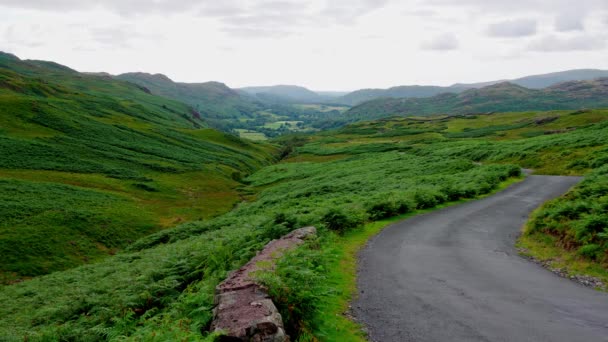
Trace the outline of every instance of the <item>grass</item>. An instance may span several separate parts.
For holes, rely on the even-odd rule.
[[[3,284],[96,261],[115,253],[140,237],[191,220],[209,219],[232,209],[241,199],[238,179],[275,160],[276,147],[249,142],[230,135],[212,130],[184,104],[149,94],[133,84],[101,77],[80,74],[68,69],[52,67],[43,63],[23,61],[0,54],[0,181],[3,187],[10,187],[10,193],[5,189],[0,200],[4,220],[0,225],[0,249],[7,258],[0,266],[0,274]]]
[[[239,134],[240,137],[244,139],[248,139],[254,141],[263,141],[268,140],[268,139],[264,133],[258,132],[252,130],[246,129],[236,129],[236,130]]]
[[[275,144],[256,143],[209,129],[185,104],[150,95],[136,85],[10,59],[0,54],[0,122],[9,123],[0,131],[0,249],[10,260],[0,266],[4,283],[32,275],[36,278],[0,288],[0,341],[187,340],[209,341],[215,338],[203,332],[212,319],[214,288],[228,273],[246,263],[265,243],[298,227],[315,224],[319,229],[319,238],[283,258],[275,271],[264,278],[283,315],[290,333],[299,341],[359,339],[364,337],[356,325],[341,315],[353,293],[356,253],[366,240],[392,221],[451,203],[478,198],[500,189],[525,166],[551,174],[585,174],[587,179],[570,194],[546,205],[531,222],[535,233],[556,236],[556,242],[585,260],[602,266],[605,237],[606,163],[608,159],[608,110],[551,112],[426,119],[393,118],[355,124],[339,130],[276,140],[285,145],[279,152]],[[275,164],[278,153],[285,161]]]
[[[549,267],[553,269],[559,269],[563,271],[568,275],[579,275],[590,276],[600,279],[604,284],[608,284],[608,268],[581,256],[574,251],[564,250],[564,248],[560,248],[558,239],[550,235],[538,233],[532,234],[523,234],[518,240],[517,247],[521,250],[520,254],[548,263]]]
[[[445,203],[433,208],[420,210],[364,224],[360,227],[346,232],[342,236],[330,235],[321,245],[320,250],[321,258],[326,262],[322,263],[325,268],[323,278],[318,281],[323,285],[316,291],[325,294],[319,300],[319,304],[310,320],[311,329],[300,337],[301,341],[318,339],[320,341],[347,341],[351,342],[366,341],[366,334],[360,325],[352,320],[349,315],[351,302],[355,299],[357,294],[356,285],[356,278],[358,266],[357,260],[359,251],[364,247],[371,238],[390,225],[411,217],[472,200],[468,199]],[[511,185],[524,179],[523,177],[514,177],[501,182],[497,188],[489,194],[482,195],[475,199],[486,197],[505,189]],[[294,262],[288,259],[285,267],[290,267]]]

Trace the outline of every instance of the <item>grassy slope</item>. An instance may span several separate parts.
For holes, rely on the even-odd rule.
[[[556,109],[604,108],[608,106],[608,78],[598,80],[571,82],[565,83],[541,90],[529,89],[508,83],[502,83],[479,89],[472,89],[458,94],[450,93],[441,94],[428,98],[416,98],[408,99],[388,98],[378,99],[366,102],[352,108],[344,114],[344,119],[351,122],[355,121],[376,119],[393,115],[406,115],[459,114],[494,112],[514,112],[530,110],[541,111]]]
[[[142,238],[130,246],[128,251],[98,263],[52,274],[0,289],[0,299],[4,304],[0,309],[0,335],[11,341],[29,336],[30,340],[55,339],[117,339],[122,335],[134,340],[150,340],[154,335],[158,340],[201,339],[200,330],[210,322],[213,303],[213,287],[231,270],[246,262],[266,242],[296,227],[313,223],[320,227],[320,244],[324,248],[340,237],[337,232],[364,222],[437,205],[450,200],[473,197],[494,190],[502,180],[519,171],[514,166],[476,165],[463,158],[432,158],[391,151],[384,153],[362,153],[355,149],[344,158],[323,163],[293,162],[266,167],[247,178],[252,195],[257,193],[255,201],[241,204],[232,212],[209,221],[189,223]],[[316,328],[307,320],[315,311],[322,299],[312,301],[292,316],[288,312],[284,313],[291,331]],[[323,268],[314,267],[306,281],[297,281],[299,285],[313,284],[312,280],[325,278]],[[299,265],[305,268],[317,265],[315,258],[301,258]],[[325,256],[320,254],[319,262],[325,263]]]
[[[605,228],[608,222],[599,210],[605,206],[606,193],[605,178],[598,179],[597,174],[603,175],[600,165],[606,164],[608,149],[608,110],[578,112],[555,112],[498,114],[473,118],[439,118],[410,120],[398,118],[357,124],[337,131],[315,136],[313,141],[299,148],[300,154],[285,161],[309,160],[323,163],[326,157],[336,161],[346,157],[345,151],[360,153],[364,151],[404,150],[417,155],[444,158],[462,157],[485,163],[507,162],[536,167],[545,174],[589,174],[586,181],[573,192],[541,209],[537,217],[552,216],[556,206],[581,208],[582,213],[578,222],[557,222],[552,227],[561,227],[562,231],[571,231],[570,226],[584,227]],[[348,318],[348,304],[355,294],[356,252],[370,237],[399,217],[372,223],[346,233],[343,238],[321,244],[321,248],[312,246],[309,251],[297,253],[282,264],[274,277],[270,277],[269,285],[278,288],[278,298],[287,297],[293,302],[307,303],[296,294],[323,294],[322,303],[307,320],[308,328],[301,337],[302,341],[314,340],[313,336],[323,341],[360,341],[364,339],[361,329]],[[597,257],[598,253],[605,256],[606,250],[593,249],[594,260],[583,254],[564,250],[564,235],[560,238],[538,232],[525,234],[520,242],[539,258],[553,258],[554,267],[565,267],[574,274],[588,274],[606,280],[608,266]],[[302,278],[311,272],[311,266],[298,265],[298,259],[314,260],[325,268],[324,277],[315,284],[303,286],[290,280]],[[588,241],[599,237],[594,231],[577,230]],[[578,248],[582,243],[571,240],[570,250]],[[475,132],[468,139],[454,133]],[[546,135],[529,134],[538,131],[555,133]],[[513,125],[522,121],[534,123],[529,125]],[[486,132],[481,137],[476,130]],[[595,245],[607,246],[605,241]],[[567,131],[566,127],[579,129]],[[538,225],[539,218],[532,220]]]
[[[606,112],[592,111],[574,114],[564,112],[511,114],[506,116],[496,115],[479,119],[419,120],[396,119],[358,124],[336,132],[313,136],[300,141],[295,154],[283,163],[266,167],[247,178],[252,202],[242,204],[230,213],[206,222],[192,222],[148,236],[132,244],[127,251],[100,263],[42,277],[0,290],[0,298],[5,304],[0,311],[0,333],[21,340],[25,334],[34,340],[43,338],[114,339],[124,335],[134,340],[161,339],[205,339],[198,332],[210,322],[214,286],[231,270],[246,262],[265,242],[299,226],[313,224],[320,227],[320,238],[281,264],[276,273],[264,277],[282,310],[290,331],[299,331],[303,341],[312,336],[330,341],[336,336],[359,335],[358,328],[340,315],[354,283],[353,272],[343,262],[352,262],[353,243],[363,240],[352,228],[364,223],[435,206],[448,201],[471,198],[493,191],[516,170],[511,166],[493,165],[505,161],[524,164],[548,161],[554,150],[569,146],[573,152],[565,156],[562,165],[582,159],[595,158],[592,154],[580,152],[592,145],[597,151],[605,142]],[[579,127],[577,131],[526,138],[529,127],[518,127],[509,131],[490,129],[480,138],[452,138],[450,134],[496,126],[508,126],[515,122],[555,116],[559,119],[531,127],[554,131],[565,125]],[[65,292],[64,284],[70,284],[72,291]],[[574,170],[578,173],[587,172],[588,168]],[[482,166],[471,161],[484,161]],[[469,120],[469,128],[462,120]],[[599,123],[585,128],[591,122]]]
[[[190,108],[181,103],[150,95],[134,85],[100,76],[84,75],[50,62],[21,61],[10,55],[0,54],[0,217],[0,252],[5,258],[0,266],[0,281],[6,282],[68,268],[107,256],[142,236],[189,220],[212,217],[230,210],[239,199],[238,184],[232,178],[233,172],[249,173],[271,161],[272,147],[251,144],[205,127],[205,122],[192,115]]]

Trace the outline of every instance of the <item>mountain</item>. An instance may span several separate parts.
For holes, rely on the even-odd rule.
[[[238,89],[251,95],[264,99],[269,99],[273,97],[274,101],[279,101],[295,103],[308,103],[323,102],[326,98],[304,87],[292,85],[277,85],[273,86],[246,87]]]
[[[153,94],[177,100],[192,106],[200,113],[203,118],[209,119],[213,122],[218,120],[227,119],[239,119],[243,117],[252,117],[253,113],[261,109],[261,105],[250,98],[243,96],[236,91],[219,82],[193,83],[182,83],[173,81],[165,75],[138,72],[134,73],[126,73],[114,77],[117,79],[128,81],[137,84],[146,88]]]
[[[450,87],[432,86],[422,86],[415,85],[411,86],[399,86],[386,89],[365,89],[354,91],[336,99],[335,102],[351,105],[356,105],[368,101],[380,98],[401,98],[424,97],[429,97],[448,92],[459,92],[468,89],[464,86],[454,86]]]
[[[395,98],[430,97],[443,93],[459,93],[467,90],[485,87],[504,82],[509,82],[513,84],[532,89],[540,89],[568,81],[572,81],[591,80],[599,78],[608,77],[608,70],[588,69],[578,69],[559,72],[529,76],[511,80],[503,80],[473,83],[457,83],[447,87],[435,86],[420,86],[416,85],[408,86],[401,86],[384,89],[365,89],[354,91],[336,99],[335,102],[350,105],[356,105],[368,101],[380,98],[394,97]]]
[[[0,283],[36,276],[96,261],[116,252],[142,236],[173,226],[182,221],[207,218],[226,212],[242,199],[236,189],[240,184],[236,180],[273,160],[274,147],[255,144],[209,128],[200,114],[187,104],[151,94],[146,87],[100,75],[85,74],[52,62],[21,60],[13,55],[0,53],[0,218],[0,256]]]
[[[513,80],[510,82],[525,87],[535,89],[540,89],[552,86],[561,83],[569,81],[594,80],[595,79],[608,77],[608,70],[586,69],[579,69],[577,70],[572,70],[539,75],[529,76]]]
[[[608,107],[608,78],[587,81],[573,81],[562,83],[543,89],[530,89],[508,82],[504,82],[477,89],[471,89],[458,93],[445,93],[426,98],[382,98],[366,102],[352,108],[344,114],[345,121],[353,121],[368,120],[396,115],[401,116],[444,114],[450,115],[476,113],[571,109]]]

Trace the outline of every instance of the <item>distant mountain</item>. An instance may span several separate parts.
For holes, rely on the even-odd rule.
[[[608,77],[608,70],[588,69],[580,69],[576,70],[572,70],[524,77],[512,80],[503,80],[474,83],[457,83],[448,87],[434,86],[400,86],[387,89],[364,89],[352,92],[336,99],[335,102],[351,105],[356,105],[368,101],[380,98],[392,97],[397,98],[430,97],[443,93],[460,93],[469,89],[481,88],[508,81],[513,84],[533,89],[542,89],[560,83],[568,81],[574,81],[591,80],[599,78]]]
[[[320,95],[304,87],[292,85],[276,85],[274,86],[244,87],[239,89],[239,90],[262,99],[281,102],[302,103],[312,103],[326,101],[326,97]]]
[[[219,82],[191,83],[185,83],[175,82],[163,74],[153,74],[137,72],[135,73],[126,73],[114,77],[117,79],[124,80],[137,84],[146,88],[153,94],[171,98],[191,105],[200,113],[203,118],[210,119],[238,119],[242,117],[248,117],[252,116],[254,112],[260,109],[260,105],[250,98],[242,96],[236,91]]]
[[[336,99],[336,102],[351,105],[356,105],[368,101],[380,98],[402,98],[425,97],[429,97],[448,92],[459,92],[468,89],[464,86],[440,87],[442,86],[422,86],[414,85],[412,86],[399,86],[386,89],[365,89],[354,91]]]
[[[321,96],[329,98],[335,98],[343,96],[349,93],[350,92],[344,91],[314,91]]]
[[[608,77],[608,70],[588,69],[580,69],[576,70],[571,70],[540,75],[528,76],[510,81],[513,83],[527,88],[540,89],[552,86],[561,83],[571,81],[593,80],[595,79]]]
[[[597,108],[608,107],[608,77],[589,81],[570,81],[542,89],[530,89],[508,82],[504,82],[477,89],[471,89],[458,93],[445,93],[425,98],[382,98],[366,102],[352,108],[344,114],[345,120],[350,121],[369,120],[396,115],[401,116],[444,114],[452,115],[459,114],[495,112],[507,112],[537,110],[577,109],[586,108]]]

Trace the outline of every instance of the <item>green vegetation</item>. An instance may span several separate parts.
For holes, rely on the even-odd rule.
[[[275,137],[286,133],[304,131],[311,132],[323,127],[324,122],[340,115],[347,107],[340,105],[336,106],[315,103],[331,100],[304,88],[293,86],[257,87],[234,90],[219,82],[193,83],[184,83],[174,82],[163,74],[129,73],[116,76],[117,79],[124,80],[139,85],[147,92],[182,102],[190,105],[194,108],[193,115],[199,118],[203,118],[210,126],[224,131],[237,133],[243,138],[254,140],[265,140],[269,137]]]
[[[260,275],[282,311],[289,333],[300,341],[363,340],[361,331],[343,315],[353,294],[356,250],[387,223],[426,210],[490,194],[520,177],[520,165],[545,174],[586,175],[585,181],[567,195],[549,203],[535,214],[526,236],[542,247],[569,249],[563,262],[586,266],[585,270],[605,270],[607,245],[606,214],[608,143],[608,110],[579,110],[407,118],[399,117],[353,124],[335,131],[285,136],[273,141],[281,147],[247,141],[209,128],[197,111],[182,103],[149,94],[149,89],[101,75],[85,75],[49,62],[25,61],[0,54],[0,184],[0,251],[5,258],[0,270],[4,284],[32,276],[36,277],[0,288],[0,341],[189,340],[210,341],[216,338],[204,332],[211,321],[215,286],[231,271],[244,264],[269,241],[305,224],[319,227],[318,238],[284,257],[274,272]],[[276,113],[297,107],[278,107],[262,113],[273,121],[243,121],[258,127],[282,121],[306,121]],[[303,107],[299,110],[329,110],[325,108]]]
[[[336,119],[347,122],[376,119],[395,115],[404,116],[443,114],[455,115],[461,114],[499,112],[542,111],[559,109],[602,108],[608,107],[608,77],[591,81],[579,81],[563,83],[544,89],[530,89],[509,83],[501,83],[478,89],[472,89],[459,93],[445,93],[426,98],[382,98],[369,101],[356,106],[347,111],[343,117]]]
[[[98,263],[48,275],[0,289],[0,298],[4,304],[0,310],[0,335],[9,340],[23,339],[25,335],[31,340],[73,339],[78,340],[129,338],[135,340],[148,340],[155,336],[160,339],[203,339],[199,332],[210,322],[214,287],[231,270],[243,264],[268,241],[296,227],[313,224],[320,228],[319,244],[323,250],[369,218],[396,215],[462,198],[470,198],[494,190],[500,182],[519,173],[518,167],[507,165],[477,165],[463,158],[436,159],[393,151],[378,153],[362,153],[357,151],[341,159],[320,163],[303,162],[278,164],[264,168],[245,179],[250,185],[247,190],[256,195],[256,201],[241,204],[231,212],[211,220],[189,223],[148,236],[132,244],[128,250]],[[289,324],[295,330],[317,334],[321,331],[314,323],[319,303],[301,295],[302,300],[313,305],[305,308],[299,306]],[[325,270],[311,259],[303,259],[296,267],[314,267],[312,280],[326,277]],[[347,218],[348,223],[330,218],[329,212],[338,213],[337,218]],[[312,296],[324,296],[313,288],[310,292]],[[323,252],[319,257],[324,260],[328,256]]]
[[[150,95],[135,85],[101,76],[83,75],[64,67],[45,62],[21,61],[12,55],[0,54],[0,190],[0,251],[4,257],[0,269],[0,279],[3,283],[64,269],[96,260],[115,253],[140,237],[181,222],[212,217],[230,210],[240,199],[233,173],[250,173],[273,160],[274,148],[266,145],[256,145],[207,128],[204,121],[196,117],[187,105]]]
[[[527,225],[520,243],[520,247],[526,250],[528,254],[548,262],[555,268],[563,268],[568,272],[575,274],[588,274],[599,278],[604,282],[608,282],[608,149],[604,149],[594,153],[601,157],[591,159],[591,167],[597,167],[580,184],[565,196],[549,202],[536,211]]]
[[[486,82],[467,84],[458,83],[447,87],[435,86],[422,86],[418,85],[398,86],[386,89],[362,89],[343,95],[333,100],[338,103],[344,103],[353,106],[369,101],[381,98],[422,98],[435,96],[444,93],[460,93],[470,89],[480,88],[505,81],[491,81]],[[592,80],[604,77],[608,77],[608,71],[604,70],[590,69],[579,69],[538,75],[534,75],[507,81],[513,84],[526,88],[537,89],[549,87],[564,82],[586,80]]]

